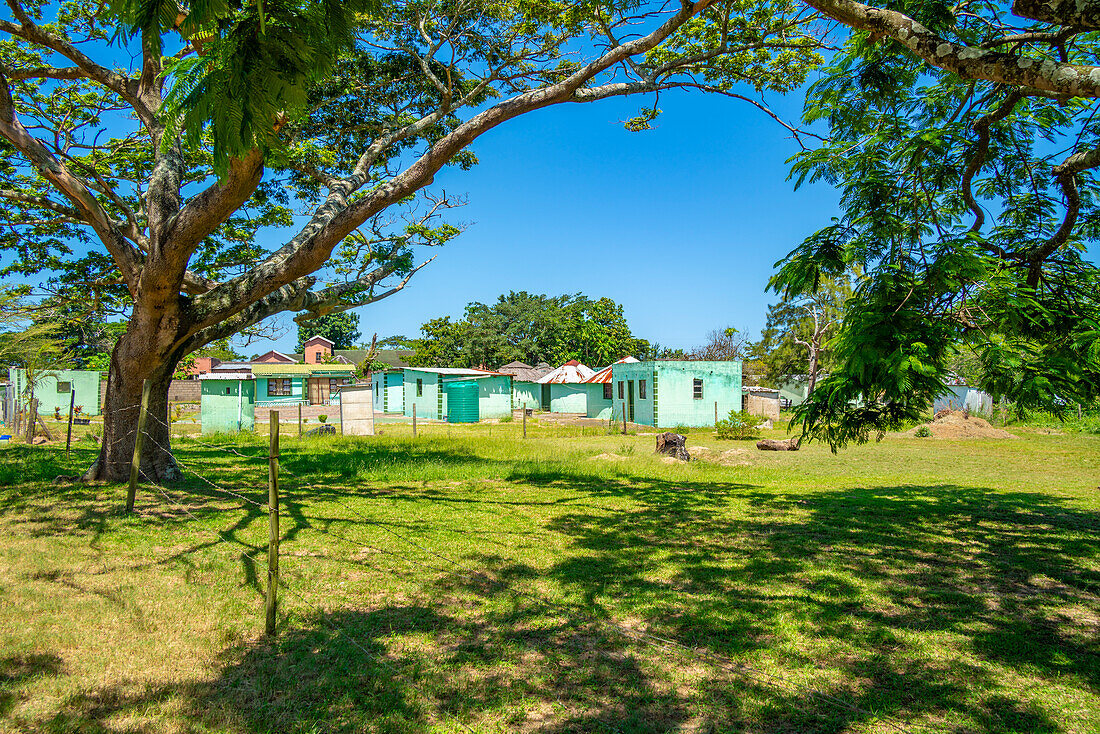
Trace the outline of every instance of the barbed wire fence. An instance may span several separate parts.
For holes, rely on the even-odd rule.
[[[246,454],[233,447],[211,443],[186,434],[177,437],[185,444],[193,444],[251,464],[266,461],[269,466],[268,502],[255,499],[212,478],[189,460],[188,464],[146,429],[142,438],[172,457],[182,473],[194,477],[210,495],[230,500],[252,514],[269,514],[271,528],[267,546],[250,546],[224,532],[194,528],[204,521],[189,508],[186,496],[201,497],[183,484],[167,487],[142,467],[139,455],[135,452],[136,475],[169,505],[192,522],[185,524],[190,535],[204,534],[214,539],[213,546],[232,541],[250,548],[240,557],[257,566],[266,554],[265,631],[269,639],[275,637],[279,592],[293,597],[314,615],[318,621],[381,667],[409,685],[427,702],[435,698],[414,679],[381,655],[372,652],[360,638],[333,622],[324,605],[290,584],[279,568],[279,493],[281,478],[290,478],[298,493],[309,489],[347,513],[348,518],[339,518],[354,528],[365,526],[379,529],[400,545],[390,548],[336,532],[324,525],[334,520],[301,516],[295,530],[310,530],[359,551],[367,549],[412,568],[453,575],[467,583],[469,589],[484,588],[486,580],[492,589],[542,610],[607,631],[656,654],[698,664],[791,696],[793,700],[814,701],[830,709],[851,713],[901,734],[935,730],[928,725],[907,723],[883,712],[871,711],[844,698],[711,651],[619,623],[608,616],[598,615],[517,587],[432,548],[336,497],[329,486],[316,484],[286,466],[279,453],[279,412],[271,409],[269,454]],[[473,729],[437,704],[439,716],[471,734]],[[406,578],[429,593],[434,580],[414,573]],[[171,437],[171,416],[167,422],[145,410],[145,419],[159,423]],[[531,522],[531,517],[503,505],[498,508]],[[411,549],[424,556],[418,559],[400,548]],[[378,571],[396,576],[396,571],[373,566]],[[543,645],[547,644],[529,636],[524,639]],[[132,439],[124,435],[115,439],[115,443]],[[606,721],[601,723],[618,732],[618,728]],[[141,409],[139,404],[121,410]]]

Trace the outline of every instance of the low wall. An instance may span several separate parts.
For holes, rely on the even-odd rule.
[[[200,402],[201,398],[201,382],[198,380],[172,380],[169,387],[168,398],[168,402]],[[107,378],[104,376],[99,385],[99,406],[104,406],[107,386]]]

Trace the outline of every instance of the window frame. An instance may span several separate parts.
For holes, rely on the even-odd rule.
[[[293,393],[293,387],[292,378],[268,378],[267,383],[267,397],[276,397],[291,396]]]
[[[423,397],[423,378],[416,378],[416,397]]]
[[[702,378],[693,378],[693,399],[700,400],[704,399],[704,387]]]
[[[614,388],[613,384],[609,381],[603,385],[603,399],[611,401],[614,399]]]
[[[56,392],[59,394],[67,394],[72,392],[72,381],[57,381],[56,386],[57,387]],[[64,389],[61,387],[64,386]]]
[[[619,400],[625,400],[624,394],[625,390],[624,385],[624,381],[620,380],[618,383],[618,396]]]

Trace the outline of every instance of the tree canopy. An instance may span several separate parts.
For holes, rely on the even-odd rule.
[[[333,313],[298,323],[298,336],[296,348],[297,353],[303,351],[305,341],[314,336],[321,336],[328,339],[334,343],[334,349],[354,349],[361,335],[358,328],[359,315],[349,311],[340,313]]]
[[[818,293],[826,279],[857,269],[862,273],[839,330],[831,341],[833,370],[798,412],[804,431],[837,447],[914,421],[942,390],[961,351],[977,354],[980,384],[998,398],[1060,412],[1075,401],[1091,401],[1100,391],[1100,271],[1081,254],[1098,233],[1096,165],[1100,164],[1100,122],[1097,118],[1100,40],[1083,25],[1058,19],[1094,2],[1047,4],[1017,0],[1013,8],[1025,17],[1043,17],[1037,24],[1009,15],[1003,6],[900,2],[887,11],[852,2],[809,2],[855,28],[808,92],[804,120],[828,128],[824,142],[795,156],[792,173],[797,182],[824,180],[840,188],[842,212],[832,223],[816,232],[791,254],[771,284],[788,299]]]
[[[741,98],[796,89],[821,59],[815,16],[794,0],[659,3],[401,2],[320,0],[179,4],[174,0],[65,1],[7,0],[10,17],[0,20],[0,132],[4,157],[0,172],[0,209],[7,225],[0,238],[6,273],[53,280],[81,301],[119,303],[128,318],[127,331],[116,343],[109,369],[103,447],[92,476],[118,479],[128,472],[143,381],[152,381],[150,408],[164,420],[168,382],[177,363],[188,354],[284,312],[323,316],[377,301],[401,289],[426,261],[418,248],[444,245],[461,231],[441,217],[461,200],[427,189],[443,166],[469,167],[477,162],[469,147],[479,136],[508,121],[551,105],[649,94],[629,128],[644,129],[658,112],[652,97],[667,90],[690,89]],[[142,470],[162,481],[178,477],[166,434],[155,433]]]
[[[575,358],[585,364],[604,366],[625,356],[643,354],[649,351],[649,343],[632,335],[620,305],[608,298],[591,299],[583,295],[546,296],[513,291],[501,296],[491,305],[475,302],[467,305],[463,319],[454,322],[448,317],[434,318],[422,326],[423,337],[411,343],[416,353],[411,361],[416,366],[473,367],[481,365],[495,368],[513,361],[521,361],[533,365],[543,361],[556,365]]]

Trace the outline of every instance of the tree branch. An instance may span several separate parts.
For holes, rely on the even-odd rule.
[[[1091,30],[1100,30],[1100,0],[1013,0],[1012,11],[1016,15],[1033,20],[1069,27]]]
[[[982,79],[1013,86],[1030,88],[1061,97],[1100,97],[1100,67],[1033,59],[999,51],[972,47],[952,42],[928,29],[902,13],[876,8],[851,0],[805,0],[808,4],[829,16],[855,29],[870,31],[875,36],[893,39],[929,64],[969,79]],[[1083,0],[1093,5],[1096,0]]]

